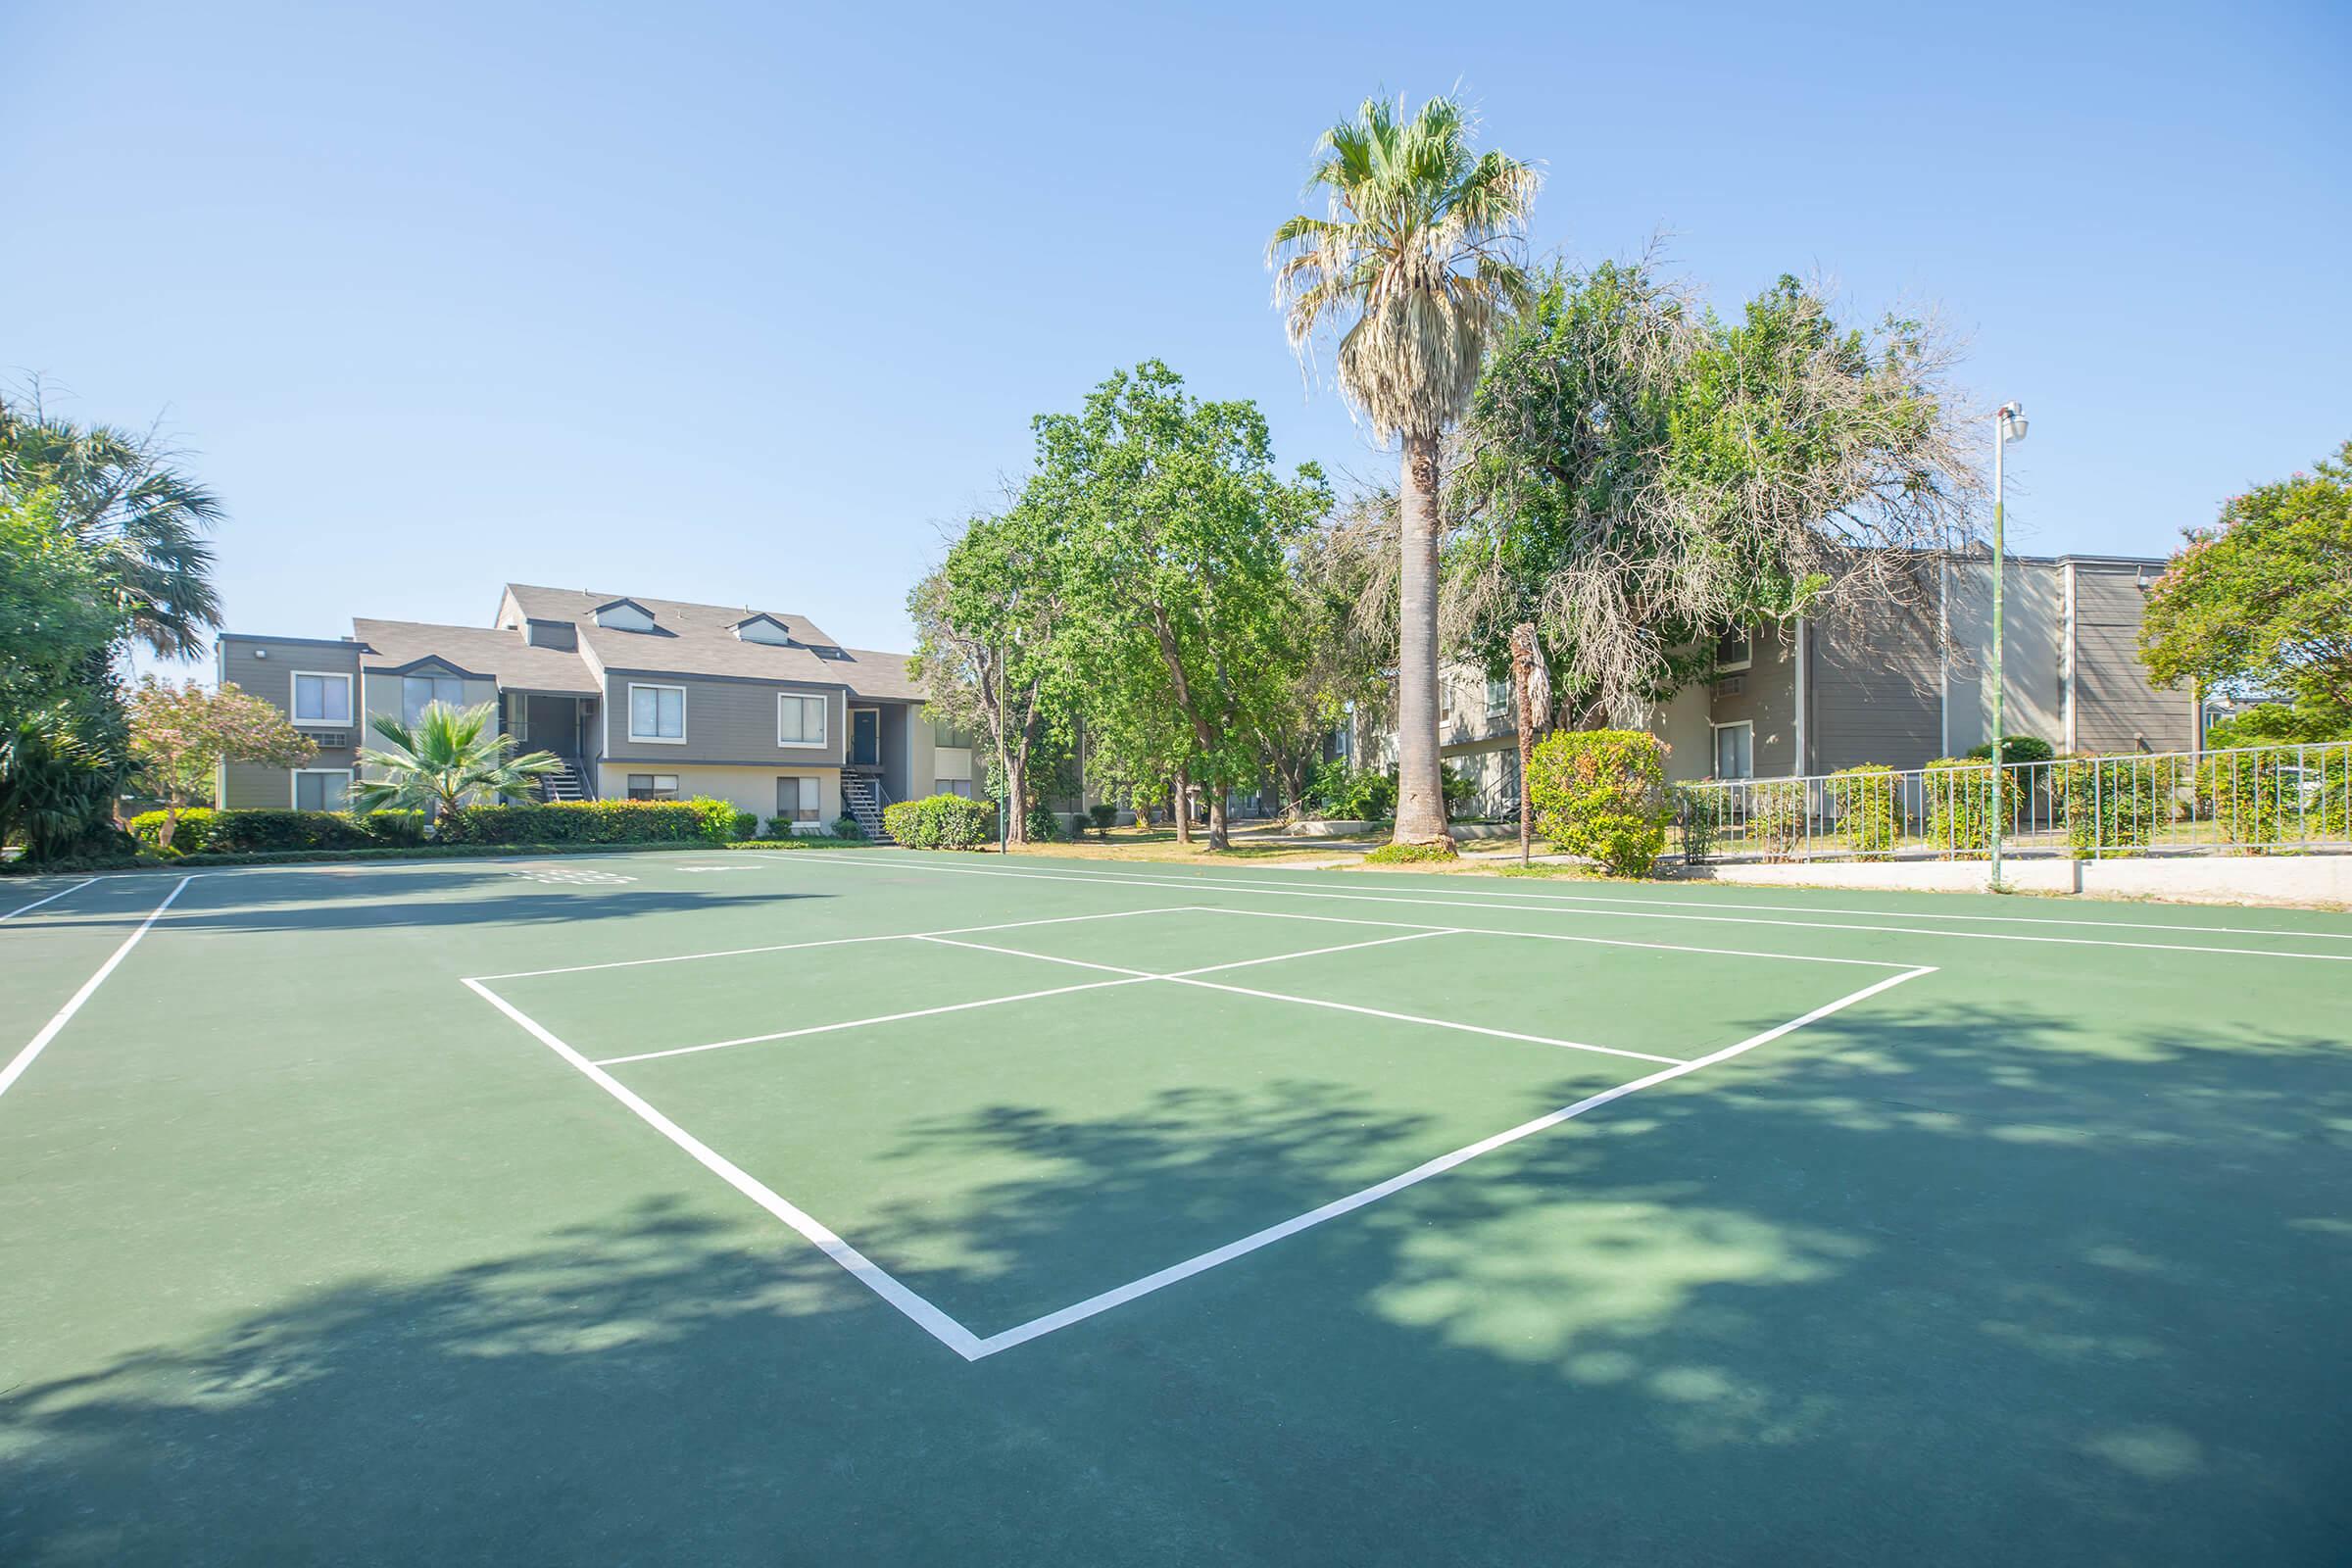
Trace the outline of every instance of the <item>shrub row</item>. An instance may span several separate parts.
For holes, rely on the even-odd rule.
[[[466,807],[441,824],[436,837],[442,842],[529,846],[700,841],[723,845],[749,835],[736,808],[726,801],[701,798],[685,802],[606,800],[526,805],[487,805]]]
[[[891,804],[884,808],[884,825],[890,837],[903,847],[921,849],[972,850],[985,847],[996,838],[994,803],[942,793],[926,798]]]
[[[340,812],[282,809],[225,810],[191,807],[180,811],[169,854],[175,856],[395,848],[424,842],[423,815],[416,811]],[[162,852],[161,836],[167,813],[156,809],[131,818],[130,831],[146,851]]]

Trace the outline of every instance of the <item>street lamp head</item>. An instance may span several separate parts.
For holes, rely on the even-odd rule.
[[[1997,413],[1999,431],[2002,441],[2022,441],[2027,436],[2028,426],[2021,402],[2010,402],[2002,406]]]

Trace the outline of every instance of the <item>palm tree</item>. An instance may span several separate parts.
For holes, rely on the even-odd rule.
[[[1397,689],[1399,789],[1395,837],[1399,844],[1448,840],[1440,763],[1437,608],[1440,441],[1467,405],[1487,347],[1503,318],[1532,292],[1516,252],[1541,179],[1536,168],[1494,151],[1473,153],[1474,119],[1454,99],[1439,96],[1407,117],[1404,104],[1370,100],[1319,139],[1307,190],[1327,193],[1328,217],[1295,216],[1278,226],[1267,248],[1290,342],[1303,358],[1320,331],[1346,323],[1336,357],[1336,376],[1346,399],[1382,440],[1396,438],[1401,445],[1399,634]]]
[[[224,514],[219,497],[175,467],[176,453],[152,430],[140,435],[104,424],[82,425],[51,416],[42,406],[37,383],[28,401],[0,400],[0,495],[55,490],[59,516],[95,558],[128,617],[131,631],[160,657],[181,660],[203,654],[206,634],[220,625],[221,608],[211,577],[215,554],[206,536]]]
[[[414,727],[387,713],[373,719],[372,729],[399,748],[398,752],[364,750],[359,753],[361,762],[382,769],[387,777],[355,782],[348,795],[357,809],[418,809],[432,822],[456,812],[470,798],[522,793],[539,777],[562,767],[561,760],[544,751],[510,759],[511,738],[493,727],[494,705],[486,703],[464,710],[438,702],[426,706]]]

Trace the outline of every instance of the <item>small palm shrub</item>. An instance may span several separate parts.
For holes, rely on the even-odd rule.
[[[1527,782],[1537,830],[1562,851],[1591,858],[1615,876],[1646,875],[1664,847],[1672,812],[1666,792],[1664,745],[1656,737],[1638,730],[1558,731],[1535,746]]]

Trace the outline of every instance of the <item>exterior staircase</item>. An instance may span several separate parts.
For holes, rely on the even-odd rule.
[[[539,777],[540,796],[543,802],[576,802],[588,798],[584,782],[576,765],[567,759],[563,759],[561,767]]]
[[[870,775],[844,772],[841,785],[845,809],[858,824],[869,842],[880,845],[891,845],[895,843],[884,825],[883,809],[887,797],[878,780]]]

